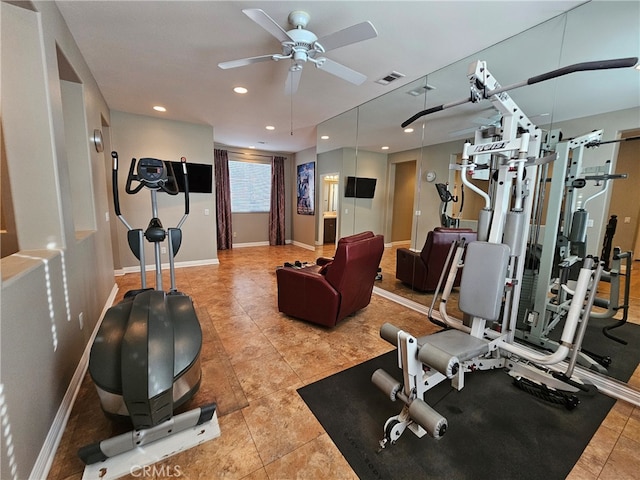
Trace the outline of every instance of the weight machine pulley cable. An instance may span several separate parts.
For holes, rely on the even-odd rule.
[[[635,137],[630,137],[611,140],[605,141],[599,141],[595,140],[586,144],[585,143],[585,148],[597,147],[601,145],[613,143],[617,143],[627,141],[640,140],[640,136],[633,136]]]
[[[517,83],[484,92],[484,100],[503,92],[524,86],[531,85],[548,80],[576,72],[594,70],[601,70],[632,67],[638,63],[638,57],[623,58],[608,60],[577,63],[547,72]],[[465,98],[463,99],[432,107],[419,112],[401,124],[402,128],[404,128],[423,116],[456,106],[469,102],[473,102],[473,98]]]

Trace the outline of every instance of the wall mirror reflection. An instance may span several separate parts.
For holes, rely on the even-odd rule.
[[[433,299],[433,288],[397,279],[401,250],[406,257],[402,268],[416,275],[422,267],[417,264],[430,232],[439,227],[458,227],[478,231],[478,214],[486,200],[462,181],[459,167],[465,141],[474,142],[478,135],[490,140],[496,129],[503,129],[503,115],[490,101],[466,102],[419,118],[404,129],[400,125],[419,111],[469,97],[468,71],[472,63],[481,59],[501,86],[509,86],[565,66],[585,62],[640,56],[639,5],[631,2],[590,2],[463,60],[407,84],[318,126],[318,169],[339,174],[336,238],[365,230],[384,234],[386,246],[382,264],[383,279],[377,283],[377,290],[424,312]],[[640,72],[632,67],[578,72],[510,90],[507,94],[542,133],[542,150],[561,159],[540,168],[529,236],[525,280],[530,277],[530,286],[523,287],[519,327],[522,340],[530,340],[553,350],[557,345],[552,319],[537,325],[534,318],[556,292],[547,282],[557,274],[556,259],[571,256],[568,227],[577,210],[584,225],[578,242],[580,254],[602,256],[607,241],[611,258],[621,253],[607,268],[618,281],[601,281],[593,322],[601,329],[620,322],[640,323],[637,307],[640,300],[640,288],[632,267],[637,263],[624,257],[626,252],[640,251],[638,235],[639,199],[637,189],[628,187],[637,183],[640,141],[618,141],[637,137],[640,127]],[[628,358],[628,351],[639,351],[640,337],[619,338],[636,344],[630,348],[602,333],[583,347],[592,354],[584,363],[592,369],[626,381],[629,373],[621,364],[637,365],[639,359]],[[346,198],[344,181],[349,177],[377,178],[375,198]],[[468,180],[478,190],[490,193],[497,183],[487,173]],[[562,180],[573,165],[578,182],[568,187]],[[625,337],[622,327],[608,331],[616,337]],[[613,233],[611,220],[614,215],[618,221]],[[582,139],[582,145],[574,145],[570,139]],[[544,282],[534,283],[538,276],[548,277]]]

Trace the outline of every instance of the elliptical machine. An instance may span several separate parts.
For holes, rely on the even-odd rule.
[[[106,312],[91,349],[89,371],[98,393],[103,411],[109,418],[131,421],[134,431],[81,448],[78,454],[87,465],[84,478],[110,478],[130,473],[131,468],[152,464],[161,459],[220,435],[215,402],[174,416],[174,411],[194,396],[199,389],[201,378],[200,357],[202,342],[202,331],[190,296],[177,291],[175,283],[174,258],[180,247],[182,239],[181,227],[189,214],[189,195],[186,159],[182,157],[185,205],[184,214],[176,227],[165,230],[158,216],[157,192],[178,195],[179,189],[171,163],[153,158],[132,159],[126,183],[126,193],[135,194],[145,188],[151,192],[152,218],[145,230],[132,228],[120,212],[118,189],[118,154],[114,151],[112,155],[113,198],[116,215],[128,230],[128,244],[140,263],[141,289],[127,291],[122,301]],[[156,288],[148,288],[146,282],[144,237],[155,246]],[[166,239],[168,244],[171,287],[168,292],[162,291],[161,244]],[[104,462],[110,462],[107,469]]]
[[[440,218],[441,226],[447,228],[459,228],[460,219],[459,219],[464,203],[464,186],[461,185],[462,192],[461,197],[461,202],[459,210],[458,217],[449,216],[446,212],[449,202],[457,203],[460,197],[452,195],[448,189],[447,184],[441,183],[437,183],[436,186],[441,201],[440,210]]]

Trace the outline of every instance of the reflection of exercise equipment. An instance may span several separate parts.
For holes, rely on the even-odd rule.
[[[440,211],[440,218],[441,226],[447,228],[459,228],[459,220],[464,204],[464,186],[462,186],[460,197],[452,195],[446,184],[438,183],[435,185],[441,200]],[[447,215],[447,207],[450,202],[456,203],[460,200],[460,207],[458,211],[458,218]]]
[[[478,240],[465,246],[464,242],[453,243],[449,255],[452,268],[441,276],[446,279],[438,313],[430,312],[439,324],[450,329],[417,338],[389,324],[382,325],[381,337],[398,347],[398,363],[404,377],[400,383],[382,369],[374,372],[372,382],[392,400],[401,400],[404,404],[400,414],[389,418],[385,424],[381,447],[395,443],[407,428],[419,436],[428,435],[438,439],[447,432],[447,420],[424,401],[425,392],[444,380],[449,380],[456,390],[464,388],[464,374],[479,370],[506,368],[524,390],[564,403],[570,409],[579,403],[574,394],[589,389],[590,381],[605,393],[640,405],[638,393],[607,385],[606,381],[585,380],[585,372],[576,365],[602,269],[600,262],[590,257],[583,260],[571,298],[559,346],[554,352],[542,352],[514,342],[530,223],[538,173],[541,167],[555,160],[556,154],[541,157],[541,130],[535,127],[509,96],[507,90],[578,71],[635,66],[638,58],[572,65],[508,87],[501,87],[482,61],[474,62],[469,69],[471,95],[462,100],[424,110],[402,124],[403,128],[422,116],[464,103],[489,99],[503,116],[498,139],[476,139],[476,144],[465,143],[459,168],[463,184],[486,199],[478,220]],[[472,185],[466,176],[476,169],[476,159],[487,154],[491,163],[481,166],[495,173],[494,185],[489,194]],[[447,313],[447,302],[459,267],[462,271],[458,307],[466,316],[458,320]]]
[[[550,182],[546,182],[546,173],[540,182],[541,188],[536,193],[537,211],[542,212],[546,192],[548,196],[544,235],[540,250],[535,252],[538,261],[534,262],[531,258],[533,251],[529,251],[528,268],[523,277],[523,292],[521,296],[518,327],[516,337],[540,348],[557,349],[558,342],[550,338],[551,332],[565,319],[571,299],[569,284],[575,280],[580,263],[587,253],[587,228],[590,222],[587,207],[596,198],[606,193],[611,180],[626,178],[627,174],[611,174],[612,164],[609,160],[603,166],[583,169],[583,157],[586,148],[600,143],[603,131],[597,130],[557,144],[555,148],[558,155]],[[605,312],[592,312],[591,318],[613,318],[621,308],[626,311],[619,303],[620,281],[620,262],[627,256],[631,257],[631,251],[621,255],[619,251],[612,268],[605,267],[601,280],[611,284],[608,298],[594,298],[594,306],[606,308]],[[578,357],[580,364],[593,370],[605,373],[611,361],[610,357],[591,352],[582,351]],[[538,245],[540,219],[535,215],[536,219],[530,237],[530,245]],[[589,182],[600,188],[583,200],[582,192]],[[615,227],[614,221],[610,221],[608,229],[609,235],[605,242],[610,244]],[[548,192],[543,191],[548,185]]]
[[[115,478],[130,472],[132,466],[144,466],[218,436],[219,432],[215,402],[174,416],[174,410],[193,397],[198,390],[201,379],[200,358],[202,332],[191,298],[175,288],[174,257],[179,250],[182,238],[181,227],[189,213],[188,181],[185,158],[182,164],[185,186],[185,212],[177,227],[165,230],[157,214],[157,191],[177,196],[178,188],[170,162],[150,158],[132,159],[126,185],[127,194],[137,194],[143,187],[150,190],[153,217],[145,230],[132,228],[121,214],[117,187],[118,155],[113,151],[113,192],[115,212],[127,229],[129,246],[140,262],[142,289],[127,292],[122,302],[107,311],[92,346],[89,363],[89,371],[97,389],[103,411],[109,418],[130,420],[135,430],[79,449],[79,455],[86,464],[85,478]],[[156,289],[147,288],[143,237],[155,246]],[[161,244],[166,238],[168,242],[171,289],[167,292],[162,291]]]

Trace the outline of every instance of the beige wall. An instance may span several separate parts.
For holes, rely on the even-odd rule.
[[[322,213],[318,205],[318,193],[320,173],[319,163],[316,159],[316,151],[315,147],[297,153],[295,156],[294,167],[292,170],[289,184],[290,186],[290,192],[292,219],[292,228],[293,232],[292,241],[295,244],[308,249],[313,249],[315,246],[316,225],[317,219],[322,218]],[[315,195],[315,215],[302,215],[297,213],[297,166],[308,163],[315,162],[315,184],[316,188]]]
[[[640,140],[620,142],[615,173],[627,173],[628,179],[614,181],[608,214],[605,220],[612,215],[617,215],[617,226],[613,243],[614,247],[618,246],[624,251],[636,251],[636,259],[640,253],[637,243],[640,209],[640,173]],[[625,132],[623,137],[627,138],[640,136],[640,129]],[[626,218],[630,219],[628,223],[624,222]]]
[[[19,252],[2,259],[0,333],[0,395],[3,432],[0,470],[10,478],[40,478],[46,475],[45,468],[75,390],[84,375],[82,360],[95,327],[115,285],[110,241],[104,160],[105,155],[96,151],[91,141],[92,132],[110,119],[107,105],[54,2],[22,2],[28,9],[0,1],[2,132]],[[64,86],[58,60],[59,51],[74,69],[76,84]]]
[[[200,125],[120,112],[111,111],[111,147],[119,154],[119,185],[121,212],[133,228],[146,228],[152,216],[149,190],[145,189],[134,195],[127,195],[124,188],[131,158],[149,157],[178,162],[183,155],[190,163],[213,164],[213,128],[208,125]],[[175,260],[177,265],[217,263],[217,251],[215,213],[215,194],[190,193],[190,215],[182,227],[183,237],[182,245]],[[173,196],[158,192],[158,213],[164,228],[175,227],[184,214],[184,196],[180,194]],[[137,268],[139,263],[128,247],[126,228],[115,216],[111,203],[110,211],[116,225],[115,237],[111,240],[119,245],[120,257],[115,259],[116,268]],[[145,241],[146,263],[151,266],[154,261],[152,244]],[[162,254],[162,263],[168,263],[168,254]]]

